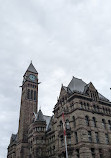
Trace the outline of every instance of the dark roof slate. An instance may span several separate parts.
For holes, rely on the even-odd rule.
[[[32,62],[31,62],[27,70],[28,71],[35,73],[38,73],[34,66],[33,66]]]
[[[67,88],[69,93],[77,92],[82,93],[84,93],[86,89],[89,85],[90,84],[86,84],[83,80],[82,82],[82,79],[80,79],[73,77]],[[100,99],[106,101],[110,101],[108,99],[99,93],[98,92],[99,98]]]
[[[43,115],[42,111],[40,109],[39,111],[36,115],[35,113],[35,121],[46,121],[46,129],[47,131],[51,118],[51,116],[49,116]]]

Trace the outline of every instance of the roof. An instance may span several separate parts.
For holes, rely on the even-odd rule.
[[[33,66],[32,62],[31,62],[27,70],[28,71],[35,73],[38,73],[34,66]]]
[[[82,79],[80,79],[73,77],[67,88],[68,88],[68,92],[71,93],[75,92],[84,93],[86,89],[89,85],[90,84],[86,84]],[[99,93],[98,92],[99,98],[100,99],[105,101],[109,101],[109,100]]]
[[[35,121],[46,121],[46,129],[47,131],[51,118],[51,116],[43,115],[42,110],[41,112],[41,108],[38,113],[34,115],[37,115],[34,117],[36,117]]]
[[[48,116],[44,115],[44,119],[46,122],[46,131],[48,128],[50,123],[51,117],[52,116]]]
[[[87,84],[83,81],[81,80],[83,79],[80,79],[73,77],[71,81],[68,86],[69,89],[73,92],[74,91],[78,91],[83,93],[84,92],[84,88],[86,85]]]
[[[17,138],[17,134],[12,134],[10,141],[10,143],[15,142],[16,142]]]
[[[44,118],[43,114],[41,110],[40,109],[36,116],[36,121],[45,121]]]

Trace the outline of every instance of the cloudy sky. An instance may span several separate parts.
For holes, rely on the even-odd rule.
[[[92,82],[100,93],[109,99],[111,98],[111,92],[109,88],[111,87],[111,1],[97,0],[0,0],[0,74],[1,72],[0,79],[0,158],[6,158],[7,152],[7,147],[9,143],[11,134],[17,132],[20,106],[21,90],[22,77],[30,63],[31,59],[39,74],[39,79],[42,83],[39,86],[39,105],[41,107],[44,114],[51,115],[59,93],[62,82],[66,87],[73,76],[83,79],[86,83]]]

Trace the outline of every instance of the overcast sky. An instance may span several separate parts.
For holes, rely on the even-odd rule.
[[[73,76],[83,79],[86,83],[92,82],[99,92],[109,99],[111,98],[111,92],[109,88],[111,87],[111,0],[35,0],[0,0],[0,158],[6,158],[7,153],[7,149],[10,139],[11,134],[17,132],[18,127],[19,111],[20,107],[21,91],[22,78],[27,68],[32,60],[35,67],[39,73],[39,79],[42,83],[39,86],[39,107],[41,106],[43,113],[48,115],[52,115],[52,111],[60,91],[62,82],[66,87]]]

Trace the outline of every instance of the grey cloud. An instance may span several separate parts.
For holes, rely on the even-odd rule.
[[[19,87],[22,83],[22,77],[26,70],[31,60],[32,60],[39,73],[39,79],[42,83],[39,86],[39,106],[41,106],[44,114],[51,115],[54,105],[56,102],[62,83],[67,86],[73,75],[76,77],[81,78],[88,83],[92,81],[97,89],[105,96],[110,99],[111,97],[111,93],[109,89],[111,86],[110,76],[111,77],[110,63],[111,55],[110,51],[111,49],[111,1],[97,0],[51,0],[38,0],[40,1],[33,0],[29,1],[23,0],[5,0],[1,0],[0,3],[0,74],[0,126],[3,130],[0,130],[0,153],[2,153],[1,158],[5,158],[11,134],[17,132],[18,124],[20,103],[21,91]]]

